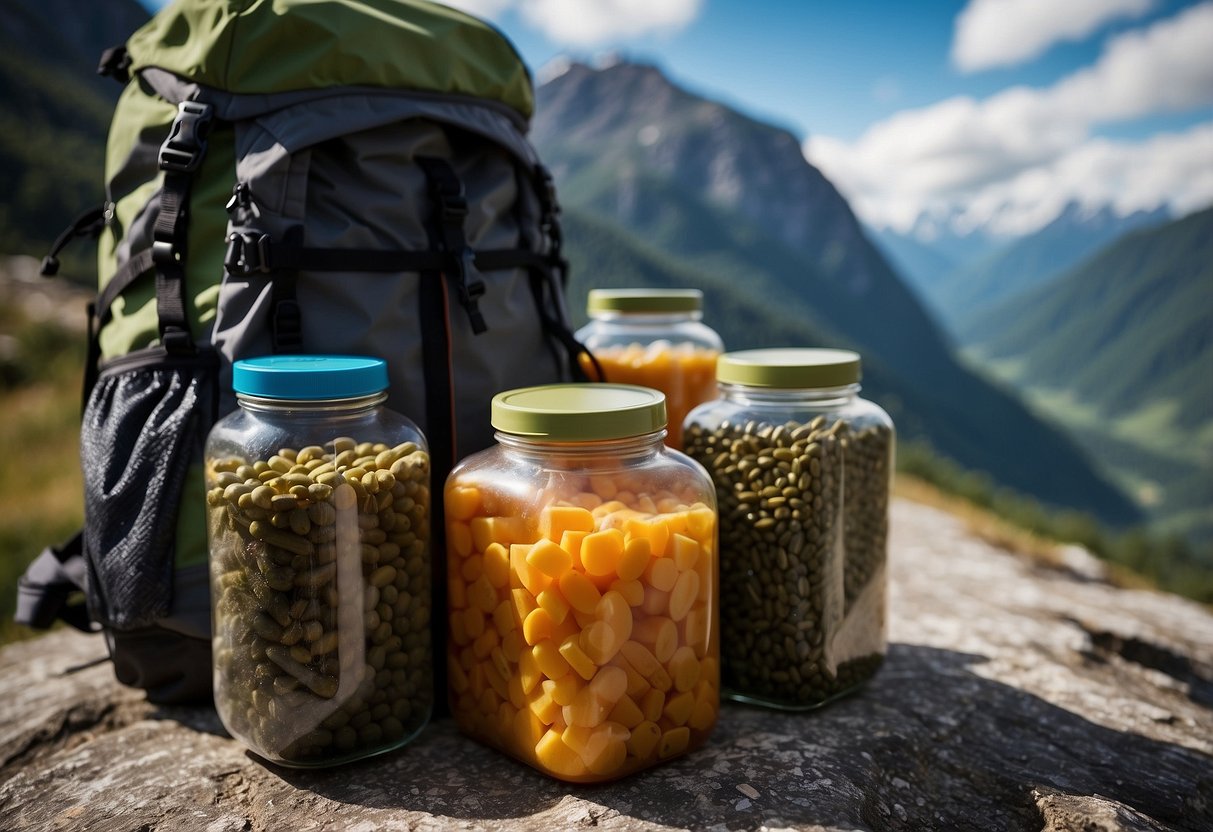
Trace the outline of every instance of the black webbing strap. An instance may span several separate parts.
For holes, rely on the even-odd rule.
[[[207,148],[206,139],[212,123],[212,107],[208,104],[186,100],[178,105],[178,113],[159,152],[158,163],[164,175],[158,214],[153,229],[152,259],[156,269],[156,298],[161,342],[171,354],[193,353],[194,345],[189,329],[185,298],[185,269],[188,205],[193,175],[201,163]]]
[[[431,478],[434,483],[444,482],[456,463],[457,439],[454,419],[451,336],[446,284],[441,268],[446,258],[440,257],[441,262],[421,271],[418,289],[418,307],[425,396],[426,433],[431,455]],[[431,500],[431,539],[432,575],[446,575],[445,520],[441,489],[435,489],[436,498]],[[434,644],[445,644],[447,629],[447,595],[444,581],[431,581],[431,602]],[[434,649],[435,715],[444,715],[449,711],[446,690],[446,650]],[[442,231],[436,221],[427,224],[431,247],[437,249],[440,245]]]
[[[50,277],[58,274],[60,266],[58,256],[72,240],[82,237],[88,237],[97,238],[105,226],[105,205],[87,210],[80,214],[56,239],[52,245],[49,253],[42,261],[40,272],[42,276]]]
[[[130,79],[130,68],[132,64],[132,60],[124,44],[104,50],[100,58],[96,74],[102,76],[108,76],[125,85]]]
[[[285,267],[274,274],[271,287],[271,336],[274,353],[295,353],[303,348],[302,318],[302,310],[297,297],[298,267]],[[302,247],[303,230],[301,226],[294,226],[288,230],[286,244],[298,248]]]
[[[479,308],[479,299],[485,292],[486,287],[476,270],[473,251],[467,243],[463,224],[469,212],[463,184],[448,161],[435,157],[420,156],[415,159],[426,175],[431,196],[437,210],[437,247],[447,256],[442,270],[454,286],[460,303],[467,315],[474,335],[487,331],[487,325]]]
[[[542,263],[530,266],[530,287],[535,300],[542,328],[549,341],[562,347],[568,359],[567,367],[570,378],[577,381],[605,380],[604,371],[594,355],[575,338],[561,311],[561,295],[568,282],[569,264],[563,253],[563,236],[559,218],[560,212],[554,179],[547,167],[537,163],[531,172],[540,207],[540,227],[547,239],[548,254],[542,256]],[[581,360],[584,355],[597,377],[592,380]]]

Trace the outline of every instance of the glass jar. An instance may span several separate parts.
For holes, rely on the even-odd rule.
[[[589,292],[586,310],[592,320],[574,336],[592,353],[604,373],[603,381],[639,385],[659,390],[665,394],[668,419],[667,445],[681,449],[683,420],[690,409],[716,397],[715,363],[723,348],[720,336],[702,322],[702,291],[689,289],[596,289]]]
[[[886,573],[889,497],[894,447],[893,422],[879,406],[859,397],[860,356],[847,350],[778,349],[725,353],[718,362],[719,399],[693,410],[685,422],[686,451],[712,472],[721,512],[722,670],[725,697],[787,709],[813,708],[857,688],[877,671],[886,650]]]
[[[239,409],[219,421],[209,434],[205,452],[212,607],[215,702],[223,724],[231,734],[264,759],[290,766],[319,766],[345,762],[398,748],[413,738],[430,718],[433,698],[430,627],[429,458],[424,437],[411,421],[383,407],[388,384],[386,366],[380,359],[336,356],[275,356],[234,362],[233,381]]]
[[[448,667],[451,710],[462,731],[556,778],[573,782],[610,781],[698,748],[713,729],[719,708],[717,521],[713,486],[702,466],[664,445],[665,399],[659,391],[627,385],[585,384],[529,388],[498,394],[491,404],[498,445],[464,460],[449,476],[443,498],[447,525],[449,622]]]

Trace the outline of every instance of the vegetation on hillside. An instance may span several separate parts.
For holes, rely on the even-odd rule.
[[[1009,299],[970,323],[973,359],[1021,390],[1037,408],[1064,424],[1097,462],[1150,509],[1152,518],[1196,541],[1213,542],[1213,208],[1154,229],[1132,233],[1052,282]]]

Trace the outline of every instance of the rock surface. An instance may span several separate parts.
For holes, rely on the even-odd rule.
[[[696,753],[616,783],[592,788],[563,785],[459,736],[450,719],[438,720],[405,750],[332,771],[297,771],[263,764],[226,736],[212,709],[155,707],[115,682],[99,638],[64,631],[0,650],[0,825],[7,829],[171,830],[175,831],[574,828],[708,828],[1092,830],[1207,830],[1213,828],[1213,614],[1173,596],[1113,588],[1071,551],[1062,570],[1044,568],[978,540],[954,517],[920,505],[897,500],[893,518],[890,649],[885,666],[865,691],[813,713],[792,715],[727,704],[710,743]]]

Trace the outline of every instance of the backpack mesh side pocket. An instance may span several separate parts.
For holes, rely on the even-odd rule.
[[[88,565],[88,594],[94,617],[106,626],[124,630],[149,625],[171,613],[173,597],[174,559],[178,507],[188,469],[193,462],[201,460],[206,435],[215,418],[217,355],[205,348],[192,355],[170,355],[161,347],[150,347],[113,361],[102,370],[85,406],[81,430],[85,501],[84,551]]]

